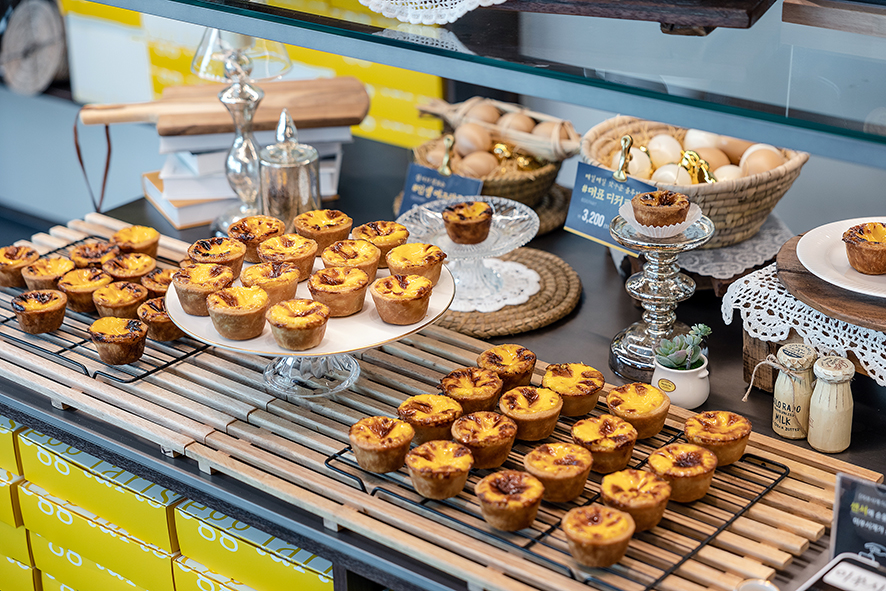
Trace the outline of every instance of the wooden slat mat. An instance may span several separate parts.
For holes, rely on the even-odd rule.
[[[349,425],[367,414],[393,414],[397,405],[410,395],[432,391],[439,378],[456,367],[470,365],[489,344],[439,327],[431,327],[397,342],[361,355],[362,375],[350,392],[332,399],[282,399],[266,393],[262,373],[267,360],[210,348],[131,385],[88,378],[0,338],[0,375],[49,398],[59,405],[69,405],[156,443],[169,455],[182,454],[197,461],[203,471],[220,471],[321,517],[329,528],[346,528],[467,581],[471,588],[493,590],[618,588],[640,590],[736,513],[736,507],[748,507],[746,512],[657,586],[668,591],[700,591],[705,588],[728,590],[744,578],[772,578],[814,544],[819,545],[831,518],[836,471],[880,481],[882,475],[755,434],[747,450],[760,458],[731,470],[719,470],[715,490],[696,504],[671,503],[662,527],[635,537],[625,559],[610,570],[579,570],[564,551],[563,537],[554,526],[540,543],[493,531],[477,518],[470,487],[450,504],[411,505],[416,499],[402,476],[378,477],[350,466],[345,450]],[[791,474],[752,506],[747,499],[773,478],[762,466],[770,461],[788,466]],[[90,216],[87,230],[83,222],[71,223],[89,234],[110,235],[120,222]],[[556,525],[566,507],[545,503],[538,529]],[[673,407],[667,433],[677,433],[691,412]],[[57,227],[50,237],[35,236],[33,243],[43,249],[71,230]],[[637,460],[665,441],[643,441],[637,450]],[[599,476],[589,482],[585,497],[589,499],[598,490]],[[180,253],[186,245],[164,240],[164,247]],[[546,365],[539,362],[534,381],[538,383]],[[555,437],[567,437],[568,425],[565,421]],[[524,447],[518,445],[510,461],[518,461]],[[596,578],[592,585],[582,581],[590,574]],[[368,494],[379,487],[388,491]]]

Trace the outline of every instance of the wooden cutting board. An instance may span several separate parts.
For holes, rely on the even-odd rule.
[[[266,93],[254,117],[254,131],[275,129],[282,108],[287,108],[297,127],[306,128],[359,125],[369,110],[369,98],[362,83],[352,76],[309,80],[265,82],[258,85]],[[232,118],[218,98],[218,93],[227,86],[220,84],[166,88],[160,100],[144,103],[97,105],[87,105],[81,110],[80,119],[84,125],[136,122],[155,123],[160,136],[192,135],[233,132]]]

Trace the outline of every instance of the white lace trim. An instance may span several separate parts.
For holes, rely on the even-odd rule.
[[[360,0],[360,3],[377,13],[389,18],[395,18],[403,22],[427,25],[452,23],[468,12],[482,6],[489,6],[502,3],[506,0]]]
[[[395,28],[388,28],[376,34],[379,36],[399,40],[415,44],[461,53],[475,55],[475,52],[471,51],[459,40],[455,34],[448,30],[436,27],[404,23],[399,25]]]
[[[460,312],[495,312],[506,306],[526,303],[530,297],[540,291],[540,277],[537,272],[518,262],[508,262],[497,259],[492,258],[483,260],[483,264],[497,272],[501,275],[503,282],[501,289],[491,297],[484,294],[473,298],[456,290],[456,297],[449,309]]]
[[[740,311],[744,330],[751,336],[764,341],[777,342],[786,340],[792,328],[802,337],[803,341],[813,347],[822,355],[832,354],[846,356],[848,352],[853,352],[867,373],[879,386],[886,386],[886,333],[857,326],[827,316],[794,298],[776,277],[776,265],[772,264],[738,280],[729,287],[723,299],[721,310],[724,322],[730,325],[735,308]]]

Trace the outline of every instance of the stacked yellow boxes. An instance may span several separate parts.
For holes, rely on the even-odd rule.
[[[28,591],[39,588],[39,572],[34,568],[29,545],[28,532],[23,524],[18,499],[19,488],[24,482],[17,449],[16,434],[24,428],[10,419],[0,416],[0,582],[0,589],[11,589]]]

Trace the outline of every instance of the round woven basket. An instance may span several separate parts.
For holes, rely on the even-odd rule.
[[[491,174],[480,179],[484,183],[480,194],[501,197],[514,200],[531,207],[536,206],[548,192],[555,182],[561,165],[561,162],[550,162],[534,170],[520,170],[515,160],[511,159],[505,161],[504,165]],[[435,148],[442,148],[444,139],[441,137],[418,146],[413,150],[416,163],[432,168],[437,168],[428,162],[426,154]],[[452,167],[457,171],[460,157],[453,152],[451,162]]]
[[[772,170],[755,175],[711,184],[679,185],[669,185],[645,179],[638,179],[661,188],[686,194],[692,202],[697,203],[705,215],[713,221],[716,231],[712,239],[703,248],[718,248],[739,243],[755,235],[776,205],[799,175],[802,167],[809,158],[809,154],[786,149],[779,149],[787,162]],[[581,144],[582,160],[593,165],[611,169],[610,165],[614,153],[621,150],[620,140],[625,135],[632,136],[635,146],[646,145],[653,136],[664,133],[672,135],[682,143],[687,130],[665,124],[623,116],[616,116],[597,125],[586,133]]]

